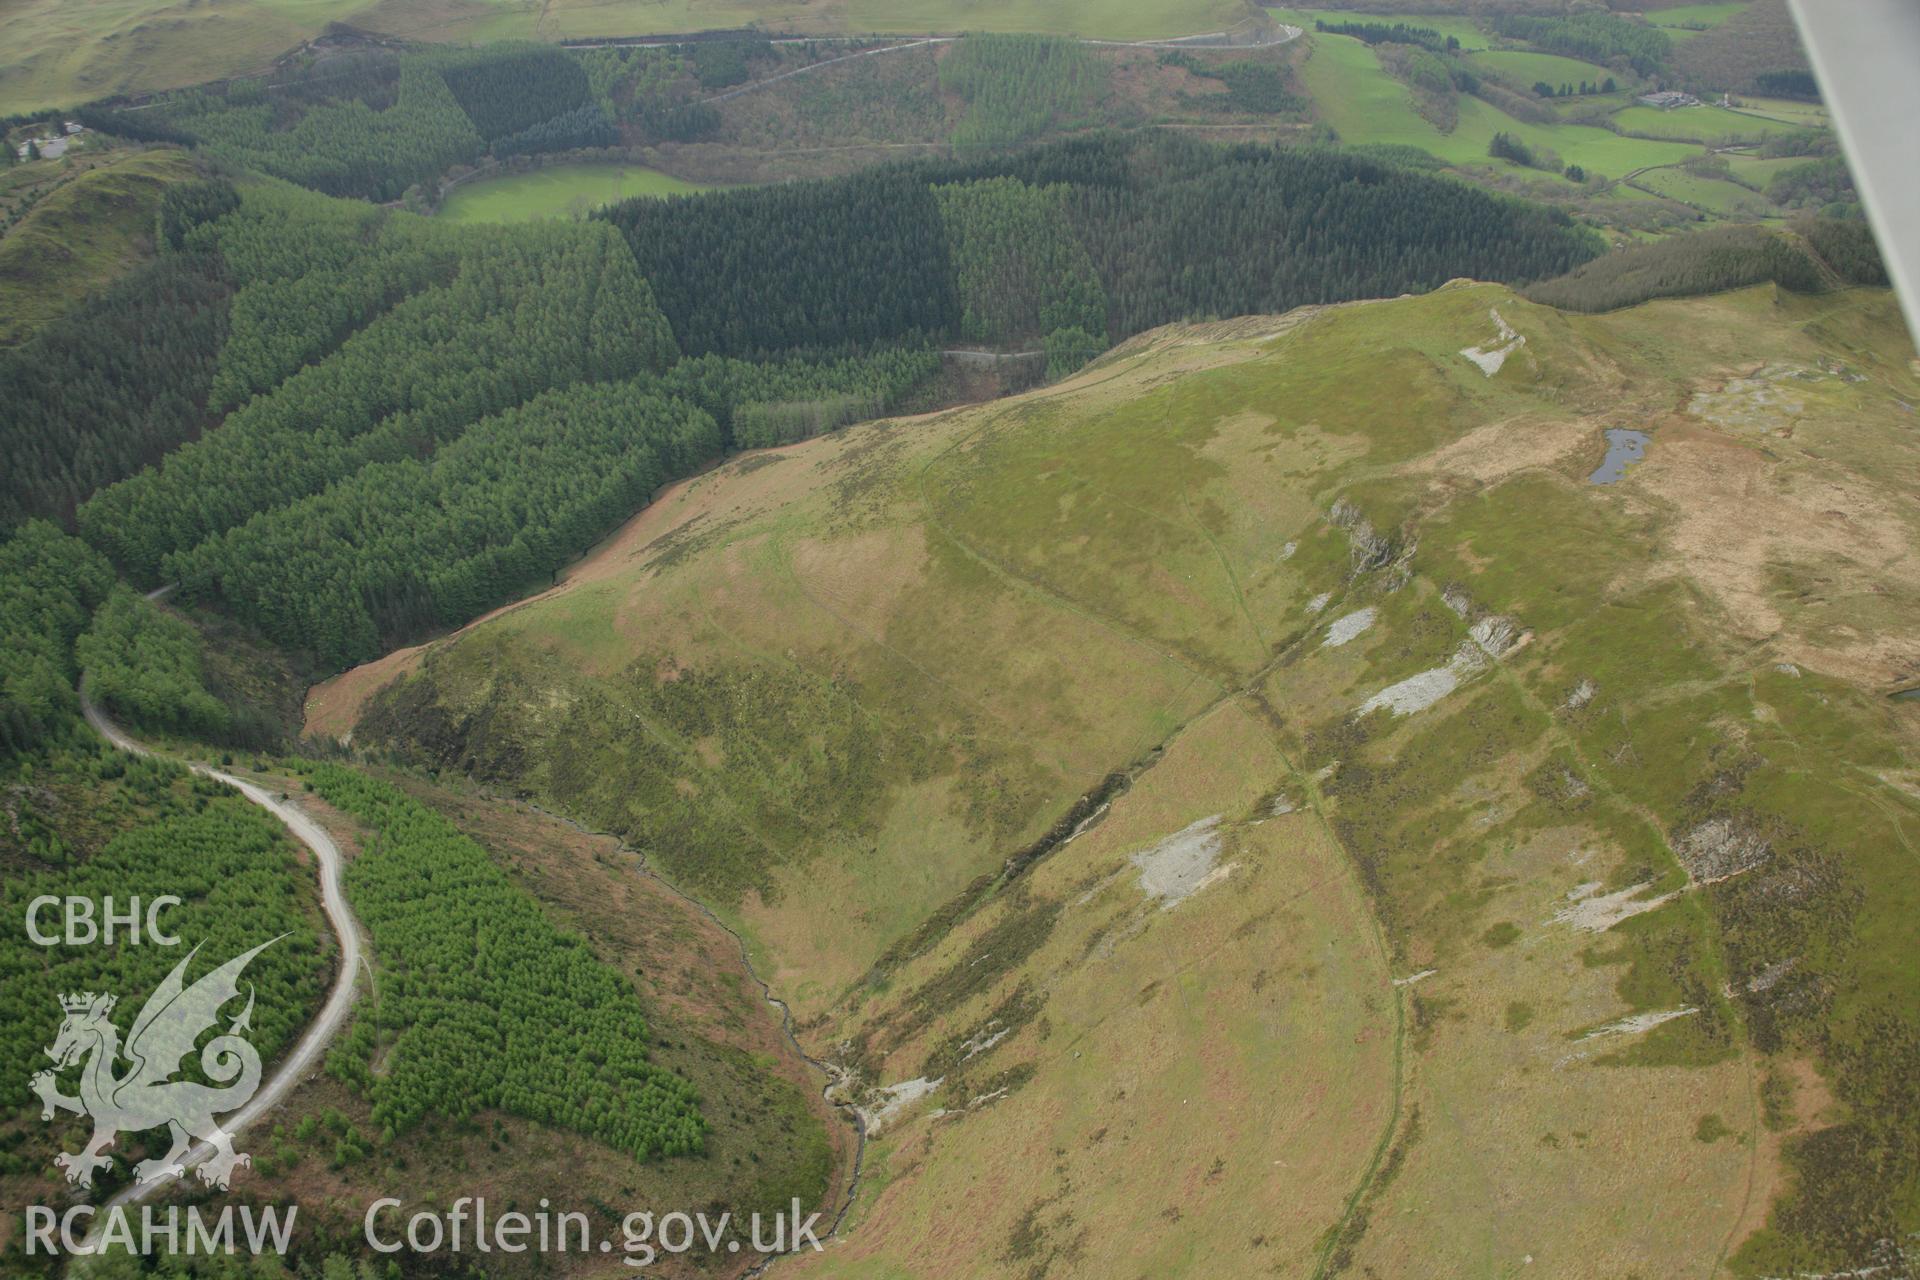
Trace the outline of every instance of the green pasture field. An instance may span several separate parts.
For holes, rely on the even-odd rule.
[[[1617,112],[1613,120],[1623,131],[1660,138],[1693,141],[1714,145],[1757,139],[1794,131],[1794,126],[1748,114],[1708,105],[1670,110],[1634,105]]]
[[[1730,154],[1727,158],[1733,173],[1739,180],[1762,191],[1781,172],[1813,162],[1813,158],[1804,156],[1771,158],[1762,158],[1757,156]]]
[[[1744,0],[1738,2],[1689,4],[1647,12],[1645,16],[1650,25],[1692,31],[1702,28],[1716,27],[1748,7]]]
[[[1582,81],[1599,85],[1611,76],[1620,84],[1632,86],[1638,82],[1631,74],[1622,74],[1594,64],[1558,55],[1519,50],[1487,50],[1474,55],[1472,61],[1486,71],[1521,88],[1528,88],[1536,82],[1545,82],[1557,88],[1563,84],[1579,85]]]
[[[1717,215],[1747,219],[1762,219],[1777,216],[1779,211],[1762,197],[1734,182],[1696,175],[1679,168],[1666,168],[1645,173],[1634,181],[1659,194],[1706,210]]]
[[[1416,146],[1454,165],[1493,164],[1487,149],[1495,133],[1504,131],[1535,147],[1552,148],[1566,164],[1578,164],[1590,172],[1619,176],[1638,168],[1674,163],[1698,152],[1698,147],[1686,143],[1624,137],[1601,128],[1569,124],[1534,125],[1517,121],[1477,98],[1461,97],[1457,127],[1445,135],[1414,110],[1407,89],[1383,70],[1370,47],[1350,37],[1321,36],[1303,70],[1302,77],[1323,118],[1347,144],[1386,143]]]
[[[446,199],[438,216],[453,222],[513,222],[561,216],[581,216],[603,205],[638,196],[662,196],[691,193],[706,189],[655,170],[633,165],[581,163],[552,166],[524,173],[477,181],[456,188]]]

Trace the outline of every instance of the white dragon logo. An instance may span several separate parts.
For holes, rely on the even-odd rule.
[[[119,1032],[109,1019],[118,997],[87,992],[60,997],[66,1016],[54,1044],[45,1051],[57,1066],[35,1073],[30,1084],[43,1103],[42,1120],[52,1120],[57,1110],[92,1116],[95,1132],[79,1153],[62,1153],[54,1159],[70,1183],[89,1188],[95,1171],[113,1163],[103,1152],[122,1133],[139,1133],[166,1125],[172,1145],[163,1156],[136,1164],[134,1174],[143,1183],[182,1175],[191,1137],[212,1144],[213,1154],[197,1168],[204,1183],[226,1190],[236,1165],[251,1165],[250,1157],[233,1150],[232,1137],[213,1118],[244,1106],[258,1089],[262,1075],[259,1053],[239,1034],[249,1028],[254,1000],[250,986],[246,1005],[224,1033],[211,1039],[199,1053],[202,1073],[219,1086],[172,1080],[204,1031],[218,1024],[220,1007],[238,996],[240,972],[277,937],[238,956],[187,986],[183,976],[198,947],[179,963],[143,1006],[122,1048]],[[84,1060],[77,1099],[60,1094],[56,1073]],[[124,1055],[131,1068],[116,1077],[115,1066]]]

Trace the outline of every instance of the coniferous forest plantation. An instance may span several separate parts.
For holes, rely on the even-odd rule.
[[[1319,11],[1230,3],[817,5],[458,7],[286,6],[135,0],[125,16],[70,6],[68,66],[46,0],[0,18],[0,135],[0,1046],[0,1274],[116,1280],[522,1280],[603,1275],[873,1277],[1889,1277],[1920,1275],[1920,435],[1920,364],[1853,171],[1784,3],[1355,2]],[[93,1239],[112,1208],[213,1211],[296,1208],[290,1245],[215,1255]],[[409,1216],[471,1232],[493,1217],[575,1211],[594,1244],[482,1249],[409,1238]],[[149,904],[180,944],[123,934],[132,901]],[[191,75],[133,63],[203,38]],[[243,978],[192,985],[251,952]]]
[[[146,587],[172,583],[336,670],[508,601],[583,551],[658,488],[733,449],[778,443],[894,407],[933,371],[935,346],[959,341],[1045,344],[1056,377],[1131,333],[1182,318],[1234,315],[1428,289],[1455,277],[1537,279],[1557,276],[1600,251],[1596,237],[1548,211],[1338,152],[1215,147],[1171,138],[1057,144],[989,161],[891,166],[841,179],[621,204],[582,224],[456,229],[261,179],[208,178],[168,189],[157,215],[165,250],[153,262],[5,358],[0,373],[26,411],[7,420],[9,518],[53,520]]]

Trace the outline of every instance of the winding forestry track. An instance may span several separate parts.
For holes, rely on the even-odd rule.
[[[276,817],[313,852],[319,865],[323,908],[340,948],[340,963],[329,996],[292,1051],[279,1062],[247,1105],[227,1118],[223,1126],[230,1135],[237,1135],[279,1104],[306,1077],[344,1023],[357,998],[356,972],[365,964],[359,925],[341,890],[342,855],[335,841],[310,815],[259,786],[207,765],[191,764],[193,772],[223,782]],[[740,949],[744,969],[780,1017],[780,1032],[797,1055],[827,1078],[821,1092],[826,1103],[847,1118],[856,1142],[844,1194],[837,1203],[824,1238],[834,1237],[855,1202],[866,1148],[866,1125],[856,1105],[834,1095],[846,1078],[836,1065],[809,1055],[796,1037],[791,1009],[755,968],[748,940],[705,904],[653,869],[641,853],[620,842],[621,848],[635,854],[642,874],[654,880],[732,937]],[[155,752],[126,733],[88,696],[83,682],[79,698],[86,721],[117,749],[141,756],[156,756]],[[140,1202],[175,1178],[170,1175],[148,1183],[135,1182],[114,1195],[104,1207],[109,1209]],[[613,836],[536,805],[527,806],[583,834]],[[189,1170],[213,1152],[209,1143],[196,1143],[181,1161]],[[764,1259],[742,1275],[741,1280],[765,1273],[777,1255]]]
[[[364,963],[360,929],[341,889],[342,854],[331,836],[312,818],[297,807],[254,784],[206,765],[192,764],[192,771],[233,787],[249,801],[267,810],[312,851],[319,867],[322,907],[339,946],[339,962],[333,985],[318,1015],[311,1021],[292,1050],[277,1063],[247,1104],[224,1119],[222,1127],[235,1136],[282,1102],[311,1071],[342,1026],[357,997],[357,972]],[[115,747],[142,757],[156,754],[122,730],[88,696],[82,684],[81,706],[88,723]],[[171,1175],[148,1182],[135,1182],[113,1196],[106,1209],[139,1202],[178,1176]],[[198,1142],[185,1155],[181,1167],[191,1169],[213,1152],[209,1143]]]

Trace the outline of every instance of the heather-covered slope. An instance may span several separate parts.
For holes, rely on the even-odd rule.
[[[546,595],[315,691],[310,725],[524,790],[627,839],[743,928],[814,1052],[841,1061],[875,1128],[858,1203],[839,1244],[796,1275],[1495,1274],[1781,1274],[1877,1264],[1913,1230],[1920,1019],[1915,1012],[1915,704],[1887,700],[1919,666],[1914,354],[1883,291],[1800,297],[1771,287],[1578,318],[1489,286],[1455,286],[1425,297],[1152,332],[1046,392],[748,455],[669,493]],[[1644,457],[1610,485],[1589,481],[1618,430],[1645,432]]]

